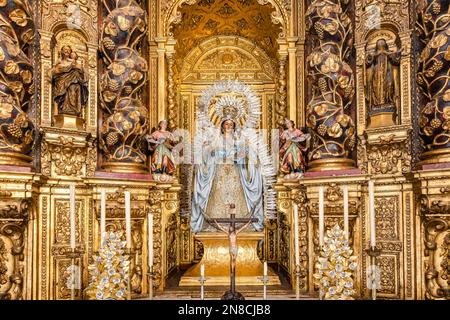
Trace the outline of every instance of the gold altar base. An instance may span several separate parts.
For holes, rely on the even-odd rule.
[[[102,164],[102,168],[107,172],[120,173],[148,173],[148,171],[145,165],[143,164],[124,162],[106,162]]]
[[[371,128],[375,128],[393,126],[395,125],[393,118],[394,116],[394,112],[382,112],[371,116],[370,119],[370,125],[368,126],[369,130]]]
[[[81,118],[76,116],[70,115],[60,114],[62,115],[55,115],[54,119],[54,123],[55,127],[58,127],[66,129],[79,130],[84,130],[84,120]]]
[[[433,150],[431,151],[423,152],[420,156],[421,162],[420,160],[419,165],[426,165],[433,164],[446,163],[450,162],[450,148],[446,148],[446,149]]]
[[[32,158],[28,156],[22,154],[16,153],[11,152],[11,153],[6,152],[4,153],[0,153],[0,165],[19,166],[31,167]]]
[[[323,159],[315,160],[311,161],[308,166],[308,172],[313,172],[343,170],[354,169],[355,167],[355,163],[353,160],[345,158],[326,158],[328,159]]]
[[[203,243],[204,249],[204,253],[201,261],[186,271],[186,272],[181,278],[179,286],[200,286],[199,278],[201,265],[204,264],[206,281],[205,286],[230,286],[230,268],[229,245],[228,235],[221,233],[209,232],[205,232],[194,236],[195,238]],[[257,250],[257,246],[259,241],[264,238],[264,233],[260,232],[239,233],[237,242],[238,244],[238,254],[236,264],[236,285],[257,285],[262,286],[262,282],[257,278],[263,276],[263,265],[258,257]],[[268,267],[268,272],[269,280],[267,285],[280,285],[281,283],[278,276]]]

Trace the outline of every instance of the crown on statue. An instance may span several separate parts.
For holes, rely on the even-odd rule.
[[[215,109],[216,115],[220,117],[223,120],[232,120],[237,122],[244,117],[244,102],[239,98],[235,96],[231,95],[226,95],[219,98],[216,104]]]

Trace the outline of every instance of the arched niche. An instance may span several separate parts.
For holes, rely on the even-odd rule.
[[[273,83],[275,78],[275,71],[271,60],[265,52],[255,44],[247,39],[241,37],[229,36],[218,36],[207,39],[190,51],[184,59],[180,72],[180,78],[181,82],[208,82],[212,80],[237,79],[248,82]]]

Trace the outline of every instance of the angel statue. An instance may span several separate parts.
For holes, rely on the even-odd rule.
[[[167,120],[161,120],[158,125],[158,130],[157,130],[146,136],[146,139],[149,144],[149,149],[153,153],[151,157],[151,173],[158,175],[173,175],[175,171],[175,163],[174,158],[172,152],[173,147],[177,144],[177,140],[171,132],[167,130],[168,122]]]
[[[307,151],[310,138],[310,134],[304,133],[299,129],[295,128],[295,124],[292,120],[286,119],[285,122],[285,129],[280,136],[280,144],[281,146],[279,155],[281,164],[281,172],[285,174],[285,179],[297,179],[302,176],[306,168],[306,163],[304,153]],[[306,141],[306,146],[301,145]]]

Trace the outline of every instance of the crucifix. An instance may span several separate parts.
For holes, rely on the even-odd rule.
[[[249,225],[250,223],[259,221],[255,218],[251,218],[251,214],[249,218],[235,218],[235,205],[230,203],[230,218],[219,218],[213,219],[207,218],[206,220],[210,225],[214,227],[218,230],[228,235],[229,241],[230,267],[230,290],[226,291],[224,295],[222,296],[222,300],[244,300],[243,295],[236,291],[235,286],[235,275],[236,261],[238,252],[237,239],[237,235]],[[228,229],[220,223],[224,223],[229,225]],[[240,227],[236,229],[236,224],[244,224]]]

